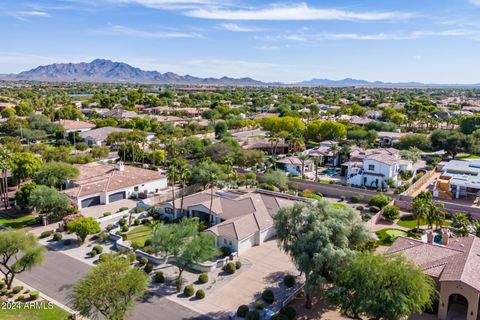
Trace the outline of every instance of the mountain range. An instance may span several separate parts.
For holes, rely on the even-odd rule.
[[[157,71],[145,71],[139,68],[131,66],[125,63],[102,59],[96,59],[90,62],[74,63],[56,63],[38,67],[16,74],[0,74],[0,80],[22,80],[59,82],[63,81],[70,82],[128,82],[150,84],[174,84],[197,85],[243,85],[248,86],[269,85],[324,86],[340,87],[355,86],[384,87],[454,87],[463,86],[465,87],[480,86],[480,84],[463,85],[451,84],[428,84],[417,82],[389,82],[360,80],[348,78],[341,80],[319,79],[315,78],[313,79],[292,84],[286,84],[278,82],[270,83],[264,82],[247,77],[241,78],[222,77],[220,78],[202,78],[189,75],[182,76],[172,72],[161,73]]]

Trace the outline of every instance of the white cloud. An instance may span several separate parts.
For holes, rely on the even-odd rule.
[[[261,8],[235,9],[230,8],[226,9],[212,6],[194,9],[183,13],[187,16],[206,19],[225,20],[286,20],[342,20],[353,21],[358,20],[363,21],[392,20],[407,19],[415,16],[411,13],[391,12],[357,12],[338,9],[323,9],[311,7],[305,3],[290,5],[279,4]]]
[[[40,11],[20,11],[15,13],[17,15],[25,17],[47,17],[51,16],[46,12]]]
[[[480,6],[480,0],[470,0],[470,3],[476,6]]]
[[[110,0],[112,3],[137,4],[152,8],[159,9],[168,9],[172,10],[179,9],[195,9],[204,6],[218,6],[224,4],[229,1],[213,0]]]
[[[164,31],[146,31],[135,29],[120,25],[116,25],[111,28],[106,29],[102,30],[93,30],[94,33],[104,35],[111,35],[130,36],[148,38],[203,38],[203,35],[195,32],[185,32],[168,30]]]
[[[240,26],[240,25],[233,23],[223,23],[218,26],[222,29],[234,32],[254,32],[263,31],[264,29],[253,27]]]

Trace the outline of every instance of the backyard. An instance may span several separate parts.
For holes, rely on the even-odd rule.
[[[407,236],[407,232],[403,231],[403,230],[391,228],[386,228],[388,229],[383,229],[376,232],[376,236],[377,235],[379,239],[378,241],[379,245],[384,246],[390,246],[398,236]]]
[[[27,227],[32,225],[36,223],[37,221],[36,217],[35,217],[31,215],[27,215],[15,216],[3,213],[4,214],[0,214],[0,225],[2,225],[8,228],[17,229],[19,229]]]
[[[412,229],[417,227],[417,219],[412,215],[407,215],[400,217],[401,218],[397,221],[397,225],[403,227],[407,228]],[[426,219],[421,219],[420,222],[420,226],[424,226],[428,224],[427,223]],[[444,226],[451,226],[451,222],[449,221],[445,221],[441,224]]]

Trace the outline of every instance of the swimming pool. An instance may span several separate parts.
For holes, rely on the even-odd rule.
[[[335,169],[326,169],[328,170],[324,170],[320,173],[330,176],[333,176],[338,174],[338,171]]]

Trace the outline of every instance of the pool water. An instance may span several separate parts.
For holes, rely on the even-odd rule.
[[[337,173],[337,170],[333,169],[328,169],[323,171],[320,173],[325,174],[331,176],[337,175],[338,171]]]
[[[440,234],[436,234],[434,237],[434,242],[438,244],[441,244],[442,236]]]

